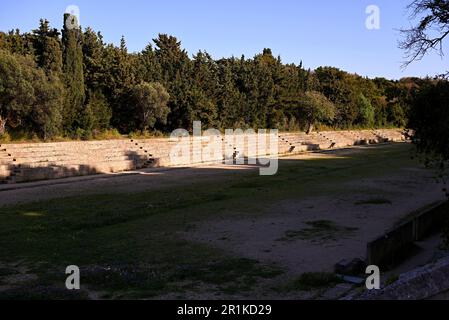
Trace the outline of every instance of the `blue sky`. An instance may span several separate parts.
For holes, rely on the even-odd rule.
[[[409,26],[407,18],[406,5],[413,0],[270,0],[226,0],[221,1],[207,0],[187,0],[143,1],[135,0],[117,1],[95,0],[37,0],[3,0],[0,4],[0,30],[5,31],[17,27],[24,31],[28,31],[37,27],[40,18],[47,18],[53,27],[62,28],[62,15],[68,5],[77,5],[80,9],[80,20],[83,27],[89,26],[103,34],[105,41],[118,44],[121,36],[125,35],[129,51],[140,51],[159,33],[167,33],[175,36],[182,41],[182,45],[191,55],[201,49],[209,52],[215,58],[227,57],[232,55],[252,57],[266,47],[272,48],[274,54],[280,54],[284,62],[300,63],[301,59],[306,67],[315,68],[322,65],[328,65],[338,67],[348,71],[371,77],[380,76],[397,79],[406,76],[422,76],[439,74],[448,69],[447,58],[442,59],[435,53],[402,71],[403,52],[397,48],[397,42],[400,37],[398,29]],[[365,28],[366,7],[373,4],[380,8],[380,30],[369,30]]]

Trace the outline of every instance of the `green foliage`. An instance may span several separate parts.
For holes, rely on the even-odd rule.
[[[5,133],[6,125],[15,126],[14,124],[20,124],[25,115],[29,112],[35,100],[32,79],[32,71],[31,66],[33,62],[29,59],[16,56],[3,51],[0,51],[0,131],[0,135]]]
[[[358,103],[360,122],[361,124],[366,126],[369,127],[373,126],[375,118],[375,112],[374,108],[369,100],[362,94],[360,94]]]
[[[449,131],[449,84],[447,80],[449,73],[447,69],[440,77],[446,80],[428,81],[417,90],[417,97],[409,100],[412,107],[408,112],[410,116],[408,127],[414,130],[414,141],[419,152],[424,156],[426,164],[435,165],[440,171],[439,175],[444,180],[449,174],[448,170],[449,154],[449,141],[448,137]],[[417,19],[416,23],[409,29],[402,30],[404,38],[400,45],[405,51],[408,59],[404,64],[408,65],[416,60],[421,60],[429,51],[438,50],[443,57],[444,41],[449,36],[449,3],[445,0],[414,0],[408,7],[411,19]],[[445,229],[444,238],[449,239],[449,230]],[[394,115],[400,114],[400,110],[396,108]],[[446,188],[446,196],[449,196]]]
[[[47,73],[52,72],[57,74],[61,74],[62,70],[62,53],[60,41],[59,36],[59,32],[55,29],[51,29],[47,20],[41,19],[39,28],[33,31],[33,35],[32,42],[34,50],[34,53],[38,66],[44,69]]]
[[[30,33],[22,33],[18,30],[0,33],[0,49],[12,57],[3,58],[2,93],[0,111],[0,130],[3,126],[49,139],[62,133],[79,138],[98,136],[102,131],[114,128],[123,134],[150,129],[167,133],[177,128],[191,129],[193,121],[201,121],[205,127],[228,128],[276,128],[282,130],[312,130],[314,126],[336,128],[386,126],[404,126],[415,94],[428,80],[409,78],[394,82],[381,78],[372,80],[331,67],[321,67],[315,70],[306,70],[302,64],[285,64],[267,48],[252,58],[223,58],[215,61],[206,51],[200,51],[191,58],[176,37],[161,34],[141,52],[129,54],[124,37],[118,46],[104,43],[102,35],[88,27],[84,30],[63,28],[62,32],[50,27],[48,20],[41,20],[38,28]]]
[[[334,104],[322,94],[318,92],[314,91],[307,91],[304,96],[304,100],[302,106],[300,110],[304,115],[306,119],[309,126],[309,132],[317,122],[323,123],[326,122],[331,122],[335,117],[336,112],[336,108]]]
[[[68,131],[76,130],[77,128],[81,128],[84,109],[85,96],[83,63],[82,42],[82,35],[79,29],[68,29],[65,22],[62,33],[63,55],[63,66],[64,78],[66,90],[63,113],[64,117],[64,125]],[[68,14],[64,14],[64,21],[72,17]]]
[[[83,55],[84,77],[84,82],[87,90],[96,91],[100,90],[104,88],[106,84],[103,80],[103,64],[104,45],[101,33],[95,33],[91,28],[87,28],[83,34],[83,38],[82,51]]]
[[[5,33],[0,31],[0,49],[5,49],[6,45],[6,37]]]
[[[85,112],[85,122],[84,127],[89,130],[93,130],[97,132],[103,131],[109,128],[112,115],[112,112],[104,95],[99,91],[94,91],[89,94],[88,104],[86,105]]]
[[[35,97],[36,101],[32,109],[31,116],[34,129],[38,136],[45,140],[53,138],[59,135],[62,130],[62,110],[64,91],[63,85],[58,77],[52,76],[47,80],[43,74],[41,74],[41,79],[35,81],[34,86]]]
[[[149,128],[154,128],[156,121],[160,121],[161,123],[165,124],[167,120],[167,116],[170,110],[167,106],[168,101],[170,96],[164,87],[159,83],[146,83],[144,82],[137,85],[132,89],[132,94],[131,94],[136,110],[141,130],[145,131]]]
[[[43,70],[37,68],[31,58],[19,56],[2,51],[0,51],[0,73],[3,75],[0,78],[0,134],[4,133],[7,125],[12,128],[22,126],[37,134],[41,137],[45,139],[52,137],[59,134],[61,127],[61,112],[62,98],[64,91],[61,83],[58,77],[54,76],[46,76]]]
[[[426,155],[429,161],[436,161],[442,169],[445,163],[449,160],[449,141],[448,137],[449,129],[449,83],[446,81],[434,81],[421,89],[417,94],[411,109],[408,127],[414,130],[414,141],[418,149],[418,151]]]

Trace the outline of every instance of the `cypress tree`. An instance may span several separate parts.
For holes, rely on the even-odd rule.
[[[81,127],[84,110],[85,91],[84,86],[83,61],[82,48],[82,37],[80,27],[70,28],[69,29],[67,21],[71,19],[76,19],[76,17],[69,14],[64,14],[64,27],[62,32],[63,54],[63,67],[66,92],[63,111],[64,119],[64,125],[66,130],[71,131]]]

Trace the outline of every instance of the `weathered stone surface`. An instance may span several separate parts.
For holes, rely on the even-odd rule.
[[[177,163],[171,163],[170,152],[178,141],[171,141],[167,138],[144,139],[140,140],[131,139],[99,141],[83,141],[42,143],[0,144],[0,182],[6,182],[10,183],[62,178],[71,176],[118,172],[148,167],[181,165],[186,166],[201,163],[213,163],[222,162],[226,157],[226,150],[224,140],[220,137],[215,140],[221,145],[216,146],[220,152],[212,153],[206,160],[195,156],[192,147],[192,139],[187,140],[190,151],[190,157]],[[405,140],[404,135],[400,130],[396,130],[320,132],[313,132],[308,135],[302,132],[294,133],[280,133],[278,138],[278,154],[288,154],[345,147],[355,145],[362,141],[377,141],[381,140],[398,141]],[[249,137],[242,147],[233,142],[228,145],[233,152],[234,157],[252,158],[259,155],[256,135]],[[209,143],[209,137],[203,137],[200,143],[203,147]]]
[[[400,276],[399,280],[388,286],[380,290],[367,291],[354,299],[360,300],[421,300],[431,298],[441,293],[449,291],[449,256],[438,261],[406,273]]]

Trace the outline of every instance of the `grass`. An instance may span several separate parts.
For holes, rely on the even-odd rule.
[[[0,298],[26,296],[25,291],[31,292],[31,298],[48,297],[67,297],[61,293],[65,282],[65,266],[74,264],[80,266],[82,286],[86,286],[91,290],[104,292],[104,297],[135,298],[155,297],[165,294],[187,294],[191,291],[211,294],[239,294],[254,290],[263,279],[275,278],[283,272],[282,268],[235,256],[205,244],[187,241],[181,236],[183,232],[194,229],[197,223],[225,215],[229,217],[252,216],[262,215],[265,210],[279,201],[326,194],[338,194],[348,192],[345,183],[353,180],[390,174],[405,166],[417,166],[409,157],[411,146],[402,144],[365,149],[345,157],[315,160],[281,160],[278,174],[271,177],[261,177],[254,171],[236,174],[231,172],[217,177],[217,181],[189,183],[188,187],[183,186],[172,188],[165,187],[155,190],[129,194],[110,194],[79,196],[0,208],[0,267],[21,263],[29,268],[29,273],[38,276],[37,280],[21,284],[11,291],[0,293]],[[350,230],[326,222],[314,221],[299,236],[321,237],[328,232],[345,232]],[[85,292],[76,297],[87,298]]]
[[[338,225],[331,221],[325,220],[319,220],[317,221],[311,221],[304,223],[310,227],[308,227],[298,231],[290,230],[286,232],[284,237],[280,238],[279,241],[285,241],[308,240],[314,242],[321,243],[331,241],[335,241],[352,235],[359,228],[347,227],[343,227]]]

